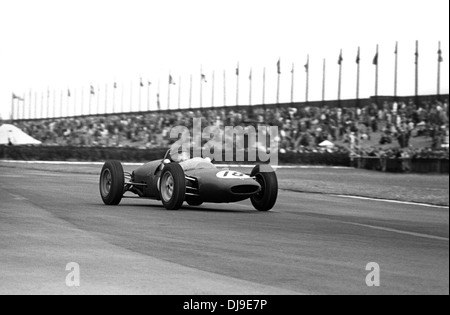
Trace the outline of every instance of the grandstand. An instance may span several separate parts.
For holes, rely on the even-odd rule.
[[[192,118],[202,118],[202,127],[211,126],[221,127],[254,124],[262,124],[278,126],[280,131],[280,148],[282,152],[304,152],[320,150],[337,151],[345,150],[360,155],[369,155],[398,154],[397,148],[410,152],[423,151],[426,147],[435,150],[448,148],[449,122],[448,95],[440,97],[424,96],[418,106],[412,97],[399,98],[395,101],[389,97],[361,100],[358,105],[354,100],[321,102],[299,103],[193,109],[99,115],[15,121],[16,125],[30,135],[47,145],[158,148],[168,147],[171,142],[169,135],[171,128],[180,125],[192,127]],[[326,140],[335,144],[334,148],[321,148],[317,145]]]

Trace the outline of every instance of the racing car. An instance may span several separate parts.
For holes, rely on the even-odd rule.
[[[133,198],[143,198],[161,201],[163,206],[168,210],[179,210],[185,202],[191,206],[200,206],[204,203],[230,203],[239,202],[250,199],[255,209],[259,211],[269,211],[275,206],[278,195],[278,181],[275,171],[270,165],[264,164],[255,166],[250,174],[246,174],[228,169],[220,169],[208,158],[200,158],[173,160],[169,149],[162,160],[157,160],[142,165],[131,173],[125,172],[120,161],[107,161],[102,168],[99,185],[101,197],[105,205],[119,205],[123,198],[131,198],[123,196],[126,192],[130,192],[138,196]]]

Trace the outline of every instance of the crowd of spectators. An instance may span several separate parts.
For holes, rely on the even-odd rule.
[[[17,124],[23,131],[47,145],[102,146],[133,146],[150,148],[161,147],[168,147],[174,139],[170,139],[170,130],[176,126],[192,127],[193,118],[202,118],[202,127],[213,126],[220,128],[227,126],[256,126],[261,124],[279,127],[279,150],[299,152],[322,150],[349,150],[351,153],[378,156],[385,154],[399,154],[391,149],[386,150],[382,147],[387,144],[394,144],[408,154],[424,154],[421,152],[411,153],[410,144],[411,137],[424,137],[432,140],[432,150],[448,146],[449,124],[448,101],[424,102],[418,106],[412,101],[406,103],[386,102],[380,105],[372,104],[363,108],[313,107],[267,107],[261,106],[236,108],[230,109],[226,108],[197,110],[188,110],[100,116],[78,117],[70,118],[22,121]],[[363,143],[375,141],[376,146],[367,149],[361,149]],[[333,147],[323,147],[319,146],[326,140],[337,145]]]

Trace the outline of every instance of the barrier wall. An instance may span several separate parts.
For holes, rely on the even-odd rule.
[[[117,160],[125,162],[144,162],[161,159],[168,150],[164,148],[153,149],[125,148],[98,147],[42,146],[0,146],[0,159],[21,160],[64,161],[94,161]],[[347,153],[297,153],[290,152],[283,154],[279,154],[279,164],[314,165],[341,166],[350,166],[350,159]],[[239,164],[255,164],[255,162],[242,163],[238,161]],[[227,164],[234,163],[226,161]]]
[[[421,158],[417,159],[405,158],[389,158],[367,157],[361,157],[356,159],[355,158],[353,165],[358,168],[372,170],[387,172],[401,172],[424,173],[430,173],[449,174],[449,159],[436,159],[431,158],[427,159]]]
[[[51,146],[0,146],[0,159],[8,160],[47,161],[76,161],[99,162],[110,160],[117,160],[125,162],[146,162],[159,159],[163,157],[167,150],[166,148],[149,149],[144,149],[129,147],[91,147]],[[279,153],[279,164],[290,165],[313,165],[355,167],[363,169],[387,172],[439,173],[442,174],[449,174],[449,159],[438,159],[434,158],[424,159],[401,159],[393,158],[361,157],[351,159],[347,153],[340,152],[330,153],[311,152],[303,153],[288,152],[283,154]],[[256,162],[235,162],[241,164],[253,164]],[[232,162],[224,162],[228,164]]]

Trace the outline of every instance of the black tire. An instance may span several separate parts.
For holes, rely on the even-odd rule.
[[[256,178],[262,189],[261,192],[251,197],[251,201],[256,210],[261,211],[270,211],[275,206],[278,196],[278,182],[276,174],[272,167],[268,165],[258,165],[252,170],[251,176]]]
[[[178,163],[172,163],[165,166],[161,174],[159,192],[160,190],[160,197],[164,207],[168,210],[179,210],[182,206],[185,200],[186,192],[186,181],[184,172],[182,168]]]
[[[102,199],[105,205],[118,205],[121,201],[123,197],[124,192],[124,188],[125,178],[123,169],[122,164],[118,161],[107,161],[104,165],[100,177],[100,181],[99,186]]]
[[[187,202],[189,206],[195,207],[200,206],[203,204],[203,201],[199,200],[201,199],[195,198],[189,198],[185,201]]]

